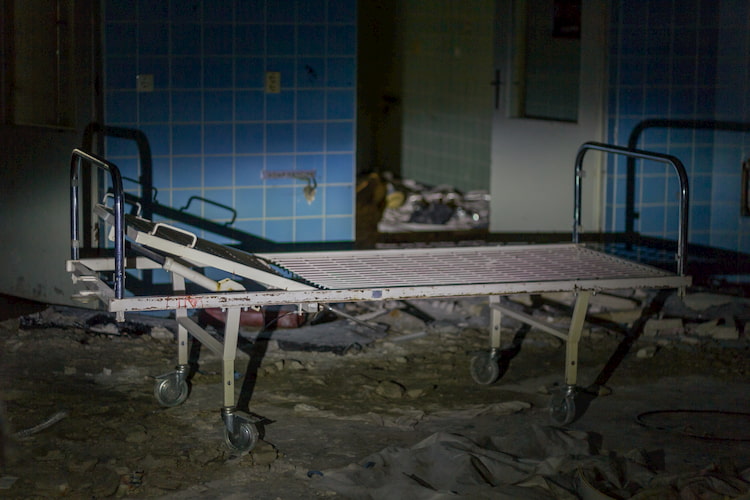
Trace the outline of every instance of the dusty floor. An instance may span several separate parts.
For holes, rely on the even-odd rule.
[[[28,429],[56,414],[63,418],[31,436],[15,434],[0,479],[0,498],[95,498],[118,497],[211,498],[275,498],[350,497],[333,491],[323,480],[333,471],[355,463],[360,468],[371,455],[389,447],[409,448],[438,432],[455,433],[480,442],[488,437],[523,436],[531,426],[549,426],[549,389],[562,381],[565,346],[552,336],[531,330],[501,380],[492,386],[477,386],[467,370],[472,353],[487,345],[484,305],[474,302],[456,308],[420,337],[398,341],[405,332],[424,331],[424,325],[399,310],[382,319],[398,330],[358,351],[345,354],[283,350],[273,341],[251,347],[236,366],[238,374],[260,362],[250,401],[250,410],[266,419],[263,439],[251,454],[233,455],[224,447],[219,412],[221,391],[219,358],[203,353],[188,401],[176,408],[161,409],[153,398],[153,377],[172,369],[177,351],[173,342],[146,334],[118,335],[95,333],[79,328],[21,329],[17,317],[0,322],[0,394],[5,402],[6,419],[14,433]],[[603,387],[588,409],[569,429],[588,432],[602,444],[597,455],[625,456],[635,450],[654,458],[648,465],[660,480],[658,486],[632,485],[618,492],[643,493],[642,498],[661,498],[702,489],[706,498],[732,498],[748,492],[750,459],[750,355],[744,337],[736,342],[639,340],[629,347],[621,335],[594,328],[581,343],[580,378],[583,385],[598,379]],[[687,413],[678,433],[639,425],[634,419],[644,412],[675,409],[710,410],[718,413]],[[706,478],[724,480],[715,490],[732,486],[723,496],[706,487]],[[537,488],[538,498],[577,498],[566,494]],[[426,494],[415,498],[445,498],[424,484]],[[499,486],[485,498],[507,498]]]

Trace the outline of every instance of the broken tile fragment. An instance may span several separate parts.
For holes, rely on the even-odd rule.
[[[698,311],[703,311],[713,307],[734,303],[743,304],[750,304],[748,299],[737,297],[711,293],[692,293],[694,294],[689,294],[682,298],[684,304],[691,309]]]
[[[636,356],[639,359],[646,359],[653,358],[658,350],[657,346],[652,345],[648,346],[642,348],[637,351]]]
[[[739,339],[739,331],[735,325],[733,319],[715,319],[710,321],[699,324],[693,329],[693,333],[697,336],[702,337],[707,337],[719,340],[735,340]]]
[[[661,319],[653,318],[647,321],[644,327],[643,334],[645,337],[668,336],[681,336],[684,332],[684,328],[682,319],[678,318]]]
[[[591,315],[591,316],[602,320],[609,321],[620,324],[631,325],[642,316],[642,311],[641,307],[636,309],[609,311],[605,311]]]
[[[406,388],[402,385],[394,381],[381,381],[378,385],[375,390],[376,394],[389,399],[398,399],[403,398],[406,392]]]
[[[269,465],[278,458],[278,450],[271,444],[264,441],[260,440],[251,453],[254,466],[255,465]]]

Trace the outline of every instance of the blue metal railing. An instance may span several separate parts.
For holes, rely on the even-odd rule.
[[[125,243],[124,226],[124,199],[122,179],[119,169],[113,164],[97,156],[74,148],[71,156],[70,173],[70,190],[71,212],[70,216],[71,228],[71,259],[76,260],[80,259],[81,238],[79,206],[80,196],[79,189],[81,181],[81,167],[84,162],[97,167],[109,173],[111,178],[112,188],[114,219],[114,239],[115,263],[114,280],[115,298],[120,299],[124,298],[125,282],[125,274],[124,269],[125,265],[124,250]]]

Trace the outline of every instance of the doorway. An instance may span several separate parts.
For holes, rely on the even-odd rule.
[[[492,232],[571,232],[573,222],[573,201],[574,163],[577,149],[583,142],[603,139],[605,131],[607,1],[601,0],[497,0],[495,26],[495,94],[492,127],[490,228]],[[598,231],[600,227],[601,207],[602,158],[592,154],[586,161],[582,212],[584,229]]]

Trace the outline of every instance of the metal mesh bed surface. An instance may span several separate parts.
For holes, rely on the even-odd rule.
[[[256,254],[261,258],[277,265],[321,288],[335,290],[364,288],[399,287],[428,285],[439,286],[498,283],[509,283],[654,278],[674,275],[665,271],[622,259],[575,244],[539,245],[451,248],[431,248],[375,251]]]
[[[634,280],[649,280],[651,285],[662,286],[676,277],[674,273],[625,259],[575,243],[535,245],[515,245],[318,252],[302,252],[253,254],[208,241],[167,225],[156,230],[154,222],[131,216],[125,216],[126,224],[130,227],[129,234],[138,242],[145,236],[147,245],[214,266],[225,271],[251,277],[247,272],[239,272],[237,265],[249,267],[322,290],[338,291],[429,287],[446,289],[476,285],[510,286],[514,288],[525,285],[535,289],[547,283],[587,283],[584,287],[619,288]],[[111,211],[102,206],[99,212],[109,220],[112,216]],[[290,288],[282,283],[272,287]],[[160,241],[171,243],[165,248]]]

